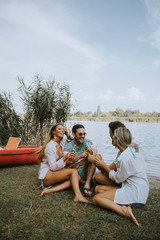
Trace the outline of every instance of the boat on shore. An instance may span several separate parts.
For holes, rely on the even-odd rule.
[[[20,165],[31,164],[38,164],[38,154],[37,152],[40,147],[41,146],[33,145],[30,145],[26,146],[19,146],[18,148],[14,149],[4,149],[6,148],[2,146],[0,152],[0,167],[16,166]]]

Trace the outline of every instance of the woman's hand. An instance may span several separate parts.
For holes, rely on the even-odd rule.
[[[104,166],[105,163],[101,156],[102,155],[96,155],[95,164],[95,165],[100,167]]]
[[[88,154],[88,161],[95,164],[97,166],[103,166],[105,163],[101,156],[101,155],[92,154]]]
[[[67,128],[65,126],[64,128],[64,133],[69,140],[72,140],[72,137],[69,133]]]
[[[75,156],[75,151],[73,151],[66,154],[63,154],[63,159],[66,163],[67,164],[71,164],[72,163]]]

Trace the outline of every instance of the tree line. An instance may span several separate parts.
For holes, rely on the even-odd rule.
[[[70,88],[68,84],[56,82],[54,78],[48,80],[44,84],[41,78],[37,73],[33,78],[32,82],[28,87],[25,83],[23,78],[18,77],[19,87],[18,89],[22,103],[23,107],[24,114],[20,117],[16,112],[13,105],[13,100],[11,94],[4,91],[0,93],[0,145],[5,146],[10,136],[21,137],[21,144],[27,145],[38,144],[36,145],[43,144],[44,138],[46,135],[51,124],[55,122],[59,122],[64,123],[67,119],[69,115],[71,107],[71,95]]]
[[[115,111],[103,112],[99,111],[95,112],[91,112],[91,111],[83,113],[84,112],[78,111],[72,114],[70,114],[70,116],[81,117],[122,117],[137,118],[141,117],[141,118],[145,117],[146,118],[160,118],[160,113],[159,113],[155,111],[144,113],[143,113],[138,110],[133,110],[129,109],[125,110],[125,111],[120,108],[116,108],[116,110]]]
[[[116,108],[116,110],[115,111],[103,112],[100,111],[100,107],[98,106],[96,112],[90,112],[92,111],[86,112],[84,113],[80,111],[70,114],[69,119],[70,120],[75,121],[79,120],[83,121],[112,121],[119,120],[117,121],[136,122],[160,122],[160,113],[154,111],[145,113],[143,113],[138,110],[134,110],[128,109],[124,111],[120,108]]]

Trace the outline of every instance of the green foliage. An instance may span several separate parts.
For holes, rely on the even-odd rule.
[[[65,84],[60,85],[60,83],[56,84],[54,79],[47,81],[45,85],[39,75],[35,75],[34,79],[30,86],[26,86],[23,79],[18,78],[20,85],[19,90],[21,94],[21,100],[22,98],[25,113],[24,116],[26,143],[43,144],[43,140],[45,133],[50,127],[51,121],[62,122],[66,121],[70,111],[71,105],[71,96],[69,86]]]
[[[13,107],[12,101],[13,103],[13,101],[10,94],[11,93],[7,94],[5,92],[1,93],[0,94],[0,145],[4,145],[5,146],[10,136],[11,137],[17,137],[21,136],[23,139],[23,122],[20,118],[16,113]]]
[[[57,87],[58,85],[56,96],[56,103],[54,111],[54,117],[56,121],[56,122],[60,122],[65,123],[63,122],[67,121],[67,118],[70,112],[71,106],[71,95],[69,86],[65,84],[61,85],[58,84]]]
[[[27,87],[23,79],[18,77],[20,97],[23,103],[24,115],[23,120],[16,113],[13,107],[11,95],[7,95],[5,92],[0,95],[0,145],[6,145],[7,142],[10,136],[21,137],[21,143],[26,145],[31,144],[43,144],[44,137],[45,137],[51,125],[51,122],[62,122],[64,123],[67,119],[70,112],[71,104],[71,95],[69,85],[56,83],[54,79],[49,80],[44,84],[41,79],[39,75],[35,75],[31,84]]]

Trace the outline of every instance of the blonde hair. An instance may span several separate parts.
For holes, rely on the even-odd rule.
[[[39,158],[38,156],[39,162],[41,162],[44,155],[44,151],[46,147],[46,146],[50,140],[54,138],[53,130],[54,131],[55,131],[58,125],[59,127],[59,125],[64,126],[60,123],[57,123],[53,125],[44,143],[42,147],[40,147],[40,149],[36,152],[39,153]]]
[[[120,127],[116,129],[114,133],[114,135],[117,139],[118,141],[118,145],[122,147],[126,147],[130,146],[130,145],[132,141],[132,136],[130,130],[125,127]]]

